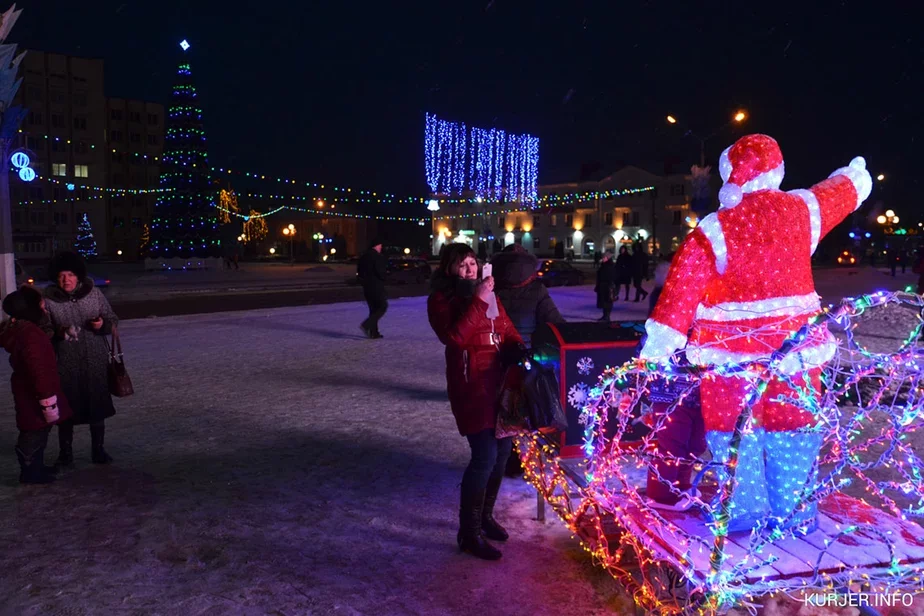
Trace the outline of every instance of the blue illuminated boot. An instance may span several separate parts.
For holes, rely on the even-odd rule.
[[[759,428],[747,434],[743,434],[739,447],[737,468],[736,473],[737,485],[731,497],[728,526],[728,532],[749,531],[769,515],[769,509],[766,482],[764,475],[764,431]],[[706,440],[715,462],[727,463],[730,458],[729,446],[733,433],[711,431],[706,433]],[[712,513],[708,516],[713,523],[720,512],[719,499],[723,488],[728,479],[727,470],[723,467],[717,473],[719,488],[712,502]]]
[[[817,469],[815,465],[822,442],[822,434],[818,432],[787,431],[767,433],[765,442],[767,487],[772,517],[770,527],[785,529],[796,529],[801,534],[808,534],[817,528],[817,502],[813,502],[797,510],[801,500],[801,494],[807,485],[810,489],[817,479]],[[792,518],[784,522],[792,513]]]

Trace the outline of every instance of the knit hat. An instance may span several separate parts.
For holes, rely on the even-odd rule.
[[[380,236],[374,236],[370,242],[369,247],[373,248],[378,245],[383,245],[384,241],[382,237]]]
[[[11,317],[18,320],[25,320],[38,324],[44,315],[41,309],[42,295],[38,290],[28,286],[24,286],[18,290],[11,293],[2,301],[2,310]]]
[[[724,183],[719,192],[719,200],[722,208],[730,208],[740,204],[744,194],[767,189],[778,189],[784,177],[784,162],[779,146],[774,139],[765,135],[756,134],[744,136],[720,155],[719,170]]]
[[[56,281],[60,272],[65,271],[72,272],[81,282],[87,277],[87,272],[85,262],[81,256],[72,252],[65,252],[59,254],[53,258],[50,264],[48,274],[49,280]]]

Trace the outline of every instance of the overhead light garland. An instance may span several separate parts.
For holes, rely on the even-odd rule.
[[[475,192],[476,198],[515,201],[534,203],[538,196],[538,174],[539,138],[526,134],[518,135],[495,129],[468,128],[465,124],[442,120],[427,112],[425,119],[425,134],[424,147],[426,180],[432,194],[458,195],[466,191]]]
[[[163,193],[173,191],[173,188],[133,189],[117,188],[78,184],[68,181],[45,176],[37,176],[37,179],[49,182],[55,184],[64,185],[69,190],[79,189],[97,192],[128,194],[146,194]]]
[[[765,362],[687,368],[665,358],[657,364],[638,360],[606,369],[580,405],[586,463],[580,481],[560,463],[556,447],[537,432],[517,438],[527,477],[597,561],[630,591],[639,607],[661,614],[712,614],[739,604],[753,613],[757,598],[779,592],[803,600],[810,595],[833,593],[860,586],[872,594],[921,593],[924,568],[924,541],[917,521],[924,520],[924,461],[910,437],[920,429],[924,412],[924,297],[907,292],[880,292],[846,300],[836,308],[827,308],[792,336]],[[726,464],[706,459],[677,458],[657,448],[658,433],[679,415],[679,410],[702,381],[731,375],[746,378],[754,392],[763,392],[772,379],[784,381],[792,395],[786,402],[817,417],[815,428],[824,438],[817,474],[804,485],[792,485],[797,505],[790,518],[817,502],[820,507],[819,530],[807,535],[786,528],[788,518],[771,528],[764,519],[752,531],[730,536],[724,512],[737,486],[732,479],[719,492],[717,510],[709,500],[717,485],[710,477],[733,473],[740,460],[736,446]],[[838,352],[824,370],[820,393],[803,374],[787,374],[781,369],[785,356],[827,325],[837,332]],[[679,496],[682,491],[661,476],[658,469],[690,463],[700,472],[689,496],[695,506],[686,513],[655,509],[639,488],[648,473]],[[900,316],[908,326],[907,336],[893,348],[869,347],[875,336],[863,341],[863,323],[884,317],[889,323]],[[653,413],[647,403],[656,389],[674,386],[674,401]],[[739,417],[735,443],[747,435],[753,426]],[[758,396],[752,395],[739,412],[749,418]],[[785,459],[799,462],[784,442],[777,453]],[[642,420],[651,430],[642,438],[631,433]],[[707,524],[699,519],[698,508],[715,519]],[[855,483],[860,499],[843,493]],[[620,542],[606,540],[618,533]]]

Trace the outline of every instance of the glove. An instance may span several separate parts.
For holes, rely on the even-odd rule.
[[[858,195],[857,208],[870,196],[872,188],[872,178],[866,167],[865,159],[862,157],[855,157],[847,167],[840,168],[831,174],[829,178],[838,175],[846,176],[853,183]]]

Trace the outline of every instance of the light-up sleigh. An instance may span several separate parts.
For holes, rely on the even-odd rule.
[[[907,593],[921,592],[924,563],[924,479],[916,446],[924,403],[924,355],[920,340],[923,302],[919,295],[882,293],[844,302],[838,309],[823,314],[807,327],[829,326],[839,340],[838,354],[825,369],[823,390],[812,408],[824,437],[815,479],[799,489],[803,504],[818,503],[817,526],[780,529],[762,521],[746,532],[728,532],[722,523],[723,508],[735,490],[736,454],[723,466],[704,456],[691,461],[697,478],[691,506],[683,512],[654,508],[645,491],[650,469],[668,461],[657,449],[657,435],[677,404],[639,430],[649,409],[652,384],[678,383],[679,399],[716,371],[630,361],[617,368],[607,368],[595,385],[576,388],[569,375],[572,364],[586,372],[586,348],[567,356],[567,345],[558,334],[559,350],[541,342],[551,336],[537,331],[539,353],[559,370],[564,401],[569,407],[569,429],[566,434],[542,431],[518,436],[517,445],[528,479],[540,493],[540,520],[547,504],[575,534],[596,560],[632,594],[639,613],[683,614],[720,613],[732,607],[756,610],[755,603],[768,595],[783,593],[807,602],[830,593],[862,592],[878,598],[880,606],[907,599]],[[757,388],[774,374],[773,360],[761,364],[718,368],[747,374]],[[904,325],[901,337],[875,330],[875,321],[886,314],[897,331]],[[745,404],[735,432],[748,430],[750,407]],[[610,350],[614,365],[622,361],[613,345]],[[606,362],[591,358],[602,370]]]

